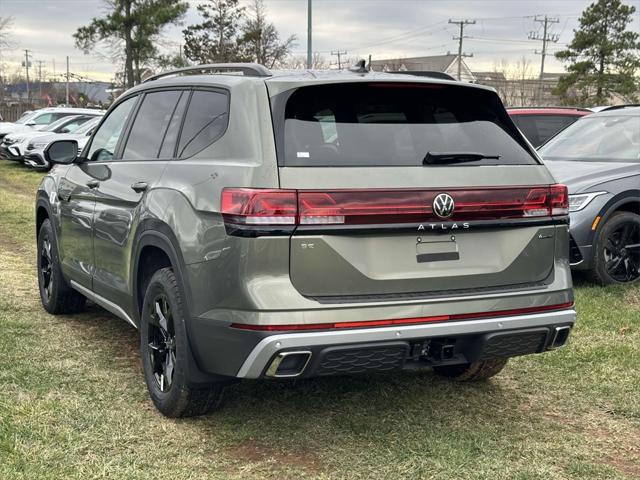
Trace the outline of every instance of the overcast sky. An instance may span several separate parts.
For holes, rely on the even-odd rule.
[[[472,70],[492,70],[495,62],[505,59],[513,64],[523,56],[531,60],[534,71],[539,69],[540,56],[533,53],[542,43],[526,39],[529,31],[539,31],[542,25],[535,22],[533,16],[546,14],[558,18],[559,22],[552,25],[552,32],[559,35],[559,41],[550,47],[551,52],[561,49],[571,40],[580,14],[592,1],[584,0],[313,0],[313,49],[330,60],[332,50],[346,50],[349,57],[365,57],[371,54],[374,59],[431,55],[457,51],[457,42],[451,38],[457,34],[457,27],[448,23],[449,19],[470,19],[478,22],[466,28],[465,35],[472,37],[464,40],[464,50],[475,57],[466,59]],[[74,47],[72,34],[77,28],[90,22],[92,17],[101,15],[104,9],[103,0],[0,0],[0,17],[13,17],[12,34],[13,48],[0,51],[0,58],[8,72],[17,68],[26,48],[31,51],[35,67],[40,60],[46,74],[62,72],[66,55],[70,57],[71,71],[89,78],[104,80],[112,79],[116,66],[96,55],[85,55]],[[306,55],[306,0],[266,0],[269,18],[276,26],[282,37],[294,34],[299,38],[294,51],[296,55]],[[195,8],[200,0],[190,0],[191,8],[181,26],[166,28],[164,49],[177,51],[182,39],[181,29],[200,20]],[[562,71],[562,65],[552,57],[547,57],[546,71]],[[635,12],[633,28],[640,31],[640,12]],[[640,0],[624,1],[640,10]]]

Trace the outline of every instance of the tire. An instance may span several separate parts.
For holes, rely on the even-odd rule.
[[[176,276],[171,268],[162,268],[153,274],[145,293],[140,328],[140,347],[145,379],[150,396],[155,406],[163,415],[173,418],[203,415],[219,407],[221,401],[224,384],[215,384],[194,386],[189,384],[187,364],[191,354],[185,326],[185,309]]]
[[[640,247],[635,245],[640,245],[640,215],[630,212],[615,212],[601,228],[595,245],[593,269],[588,272],[590,279],[594,282],[602,285],[634,283],[640,281]],[[633,248],[627,248],[630,244]]]
[[[51,314],[63,314],[78,313],[84,309],[87,299],[68,285],[62,274],[59,259],[57,242],[50,219],[46,219],[40,227],[37,240],[37,266],[39,291],[42,304],[45,310]]]
[[[432,369],[439,375],[447,377],[457,381],[462,381],[469,382],[485,380],[494,376],[501,372],[508,362],[508,358],[497,358],[484,361],[475,362],[467,364],[443,366],[437,366]]]

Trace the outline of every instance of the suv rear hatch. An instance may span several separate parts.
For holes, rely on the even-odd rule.
[[[301,86],[272,95],[272,101],[281,189],[295,195],[295,218],[290,241],[290,275],[293,285],[304,295],[330,301],[362,297],[444,294],[472,290],[527,286],[551,281],[554,263],[555,223],[567,220],[566,188],[553,184],[553,179],[509,119],[494,91],[450,83],[361,81],[346,83]]]

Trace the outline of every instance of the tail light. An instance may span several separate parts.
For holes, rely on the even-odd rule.
[[[226,222],[234,224],[263,226],[284,225],[295,225],[297,218],[297,194],[295,190],[236,188],[225,188],[222,193],[221,204],[221,211]]]
[[[521,219],[540,217],[566,216],[569,210],[567,186],[557,184],[549,186],[517,187],[456,188],[432,190],[344,190],[326,191],[267,189],[225,188],[222,193],[221,210],[226,223],[245,226],[288,226],[341,225],[402,224],[437,222],[458,222]],[[436,196],[445,191],[454,199],[454,212],[449,218],[443,219],[435,214],[432,206]]]
[[[567,186],[561,184],[557,184],[550,187],[550,197],[549,201],[551,214],[553,216],[561,216],[568,215],[569,211],[569,199],[568,190]]]

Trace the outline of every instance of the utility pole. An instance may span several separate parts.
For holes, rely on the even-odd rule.
[[[457,58],[458,56],[457,77],[458,81],[462,80],[461,79],[462,69],[462,59],[466,57],[473,57],[473,54],[469,54],[463,53],[462,47],[463,47],[463,38],[470,38],[464,36],[464,26],[476,24],[476,20],[466,20],[454,21],[449,19],[448,24],[455,24],[459,26],[460,32],[458,37],[453,37],[453,39],[459,41],[458,51]]]
[[[25,49],[24,51],[25,53],[25,60],[24,64],[26,69],[26,87],[27,101],[29,104],[30,100],[30,96],[29,79],[29,55],[30,51]]]
[[[312,0],[307,0],[307,12],[308,16],[307,29],[307,69],[312,69]]]
[[[66,106],[70,105],[69,104],[69,75],[70,77],[69,68],[69,56],[67,56],[66,59]]]
[[[556,43],[559,39],[559,35],[549,33],[549,24],[559,23],[559,19],[550,17],[546,15],[544,17],[536,16],[533,21],[543,24],[543,33],[541,36],[539,32],[530,32],[528,38],[531,40],[537,40],[542,41],[542,51],[535,50],[535,54],[541,55],[541,64],[539,80],[540,85],[539,88],[539,101],[542,100],[543,94],[543,79],[545,62],[545,58],[547,54],[547,47],[549,42]]]
[[[338,50],[336,51],[331,51],[331,55],[333,56],[337,56],[337,62],[338,68],[340,71],[341,67],[341,56],[347,54],[347,51],[342,51]]]
[[[39,99],[43,98],[42,97],[42,66],[44,62],[45,61],[39,60],[37,61],[38,65],[38,77],[39,95]]]

